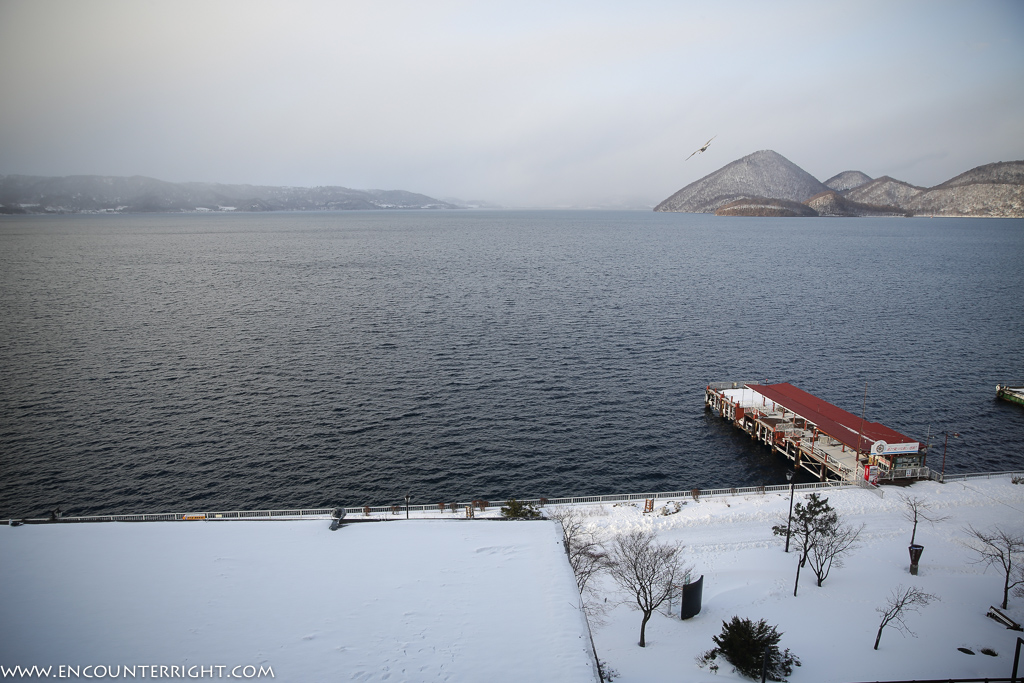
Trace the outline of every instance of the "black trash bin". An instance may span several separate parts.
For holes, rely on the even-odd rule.
[[[918,574],[918,565],[923,549],[922,545],[913,544],[909,546],[909,551],[911,563],[910,566],[910,572],[913,576]]]
[[[696,615],[701,611],[702,603],[703,574],[701,577],[692,583],[685,584],[682,588],[681,613],[681,619],[688,619]]]

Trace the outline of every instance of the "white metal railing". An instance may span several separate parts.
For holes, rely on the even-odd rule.
[[[931,478],[944,483],[974,479],[979,479],[1000,477],[1007,476],[1024,476],[1024,471],[1008,471],[985,473],[977,473],[950,475],[944,475],[931,471]]]
[[[28,518],[19,521],[38,522],[47,521],[74,522],[113,522],[198,521],[292,519],[307,517],[325,518],[333,514],[334,508],[316,508],[314,509],[296,509],[208,512],[198,511],[179,513],[145,513],[80,516],[62,516],[46,518]],[[8,522],[20,520],[13,519]]]
[[[855,481],[859,487],[864,489],[869,490],[874,493],[880,498],[884,498],[884,493],[880,487],[872,484],[862,479],[856,479]]]
[[[56,519],[36,518],[10,519],[6,521],[42,522],[53,521],[74,523],[79,522],[209,521],[248,520],[290,520],[306,518],[329,519],[335,509],[345,510],[347,519],[383,515],[402,516],[408,507],[409,512],[442,512],[439,504],[404,505],[399,504],[335,508],[208,512],[115,514],[88,516],[62,516]],[[536,506],[629,502],[649,499],[704,498],[758,494],[789,491],[789,484],[758,487],[697,489],[629,494],[615,494],[571,497],[515,499]],[[504,506],[505,500],[493,503],[481,500],[456,502],[454,511],[447,502],[443,511],[462,513],[467,506],[490,508]],[[795,490],[807,490],[849,487],[851,483],[839,481],[795,484]]]
[[[329,519],[336,510],[345,510],[348,519],[384,514],[403,515],[406,505],[395,504],[357,507],[282,509],[271,510],[167,513],[149,513],[59,517],[55,519],[39,518],[7,519],[7,523],[20,521],[40,523],[48,521],[71,522],[88,522],[195,521],[266,520]],[[628,494],[614,494],[568,497],[516,499],[521,502],[538,506],[627,502],[651,499],[696,499],[784,492],[789,490],[790,483],[764,486],[731,488],[696,489]],[[794,490],[809,491],[833,488],[869,487],[881,496],[881,490],[855,477],[845,480],[793,484]],[[946,475],[945,482],[1001,477],[1024,476],[1024,470]],[[504,505],[505,500],[492,504],[488,501],[455,502],[455,512],[462,513],[466,506],[492,508]],[[441,512],[439,503],[408,505],[409,512]],[[906,471],[919,470],[925,476],[941,481],[941,474],[924,468],[911,468]],[[452,512],[451,503],[445,503],[445,512]]]

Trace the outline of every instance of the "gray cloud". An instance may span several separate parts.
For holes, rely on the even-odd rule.
[[[75,2],[6,0],[0,11],[0,173],[146,175],[163,179],[400,189],[531,206],[591,205],[621,200],[655,203],[684,185],[747,153],[773,148],[822,179],[849,168],[929,186],[984,162],[1024,158],[1024,10],[1020,3],[864,2],[834,6],[815,3],[701,3],[241,2]],[[683,163],[685,155],[717,133],[709,152]]]

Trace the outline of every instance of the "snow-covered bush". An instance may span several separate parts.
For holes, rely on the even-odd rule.
[[[619,676],[619,672],[613,668],[606,662],[602,660],[599,660],[598,664],[602,682],[610,682]]]

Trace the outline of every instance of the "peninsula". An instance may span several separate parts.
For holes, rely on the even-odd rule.
[[[83,213],[102,213],[312,211],[403,209],[456,209],[464,206],[403,190],[357,190],[334,185],[309,188],[202,183],[198,182],[174,183],[141,176],[122,177],[89,175],[54,177],[8,175],[0,177],[0,214]]]

